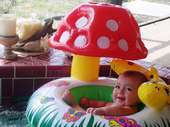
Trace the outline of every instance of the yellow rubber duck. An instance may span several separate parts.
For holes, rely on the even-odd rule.
[[[146,82],[141,85],[138,90],[138,94],[140,99],[144,104],[152,109],[157,110],[155,111],[159,111],[161,110],[168,104],[170,104],[170,86],[166,84],[163,80],[160,79],[158,75],[158,71],[152,66],[150,69],[151,74],[153,75],[153,79],[148,82]]]

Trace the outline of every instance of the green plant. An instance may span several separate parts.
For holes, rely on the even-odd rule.
[[[12,8],[16,3],[16,1],[14,0],[0,0],[0,12],[1,14],[6,13],[8,13],[11,7]]]

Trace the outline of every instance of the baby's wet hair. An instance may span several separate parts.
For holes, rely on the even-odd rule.
[[[141,83],[146,82],[148,81],[145,75],[141,72],[137,71],[133,71],[129,70],[130,71],[126,71],[120,75],[122,75],[127,77],[131,77],[139,79],[141,82]]]

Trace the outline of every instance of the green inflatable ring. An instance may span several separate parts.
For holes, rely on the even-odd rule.
[[[116,79],[110,78],[99,78],[99,80],[95,82],[90,83],[74,80],[71,78],[62,78],[50,82],[46,84],[40,88],[36,91],[34,93],[29,100],[26,112],[26,116],[29,123],[31,127],[170,127],[170,110],[168,110],[169,107],[161,112],[162,113],[157,113],[146,107],[142,110],[132,115],[126,116],[101,116],[88,114],[83,112],[77,111],[67,104],[62,100],[62,96],[63,92],[67,89],[71,89],[72,95],[76,96],[76,100],[79,101],[82,96],[86,96],[93,99],[100,100],[111,101],[111,97],[112,89]]]

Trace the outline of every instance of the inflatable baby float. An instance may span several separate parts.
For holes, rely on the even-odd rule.
[[[86,97],[95,100],[111,102],[112,100],[111,95],[113,87],[116,81],[114,78],[103,77],[99,77],[99,69],[100,57],[106,57],[119,58],[129,60],[135,60],[145,58],[147,55],[147,51],[141,39],[138,25],[131,13],[127,10],[119,6],[105,3],[85,3],[79,5],[66,15],[64,19],[61,22],[55,34],[48,40],[51,47],[66,51],[73,53],[73,59],[71,67],[71,77],[66,77],[54,80],[44,85],[36,91],[34,93],[29,100],[26,112],[26,116],[31,127],[154,127],[169,127],[170,123],[170,110],[162,110],[158,112],[147,107],[137,113],[127,116],[104,116],[94,115],[76,110],[74,109],[63,101],[62,96],[65,90],[70,90],[78,103],[80,102],[81,98]],[[148,72],[148,78],[150,77],[149,74],[153,74]],[[140,90],[144,89],[147,87],[142,87]],[[168,107],[165,103],[163,107]],[[143,68],[146,72],[148,70]],[[144,98],[143,100],[148,100]],[[136,65],[137,67],[141,67]]]

